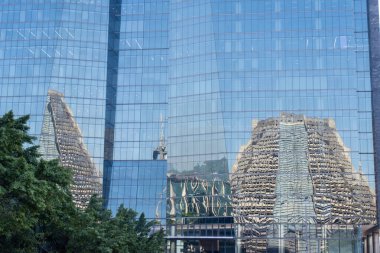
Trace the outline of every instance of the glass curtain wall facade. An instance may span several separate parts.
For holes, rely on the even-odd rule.
[[[145,213],[147,218],[157,220],[166,231],[168,252],[359,252],[365,247],[376,246],[377,233],[371,230],[376,222],[376,208],[379,204],[379,156],[374,155],[380,149],[379,130],[378,95],[380,51],[378,5],[376,0],[83,0],[5,0],[0,2],[0,114],[12,109],[16,115],[31,114],[31,133],[41,141],[43,157],[63,159],[64,154],[56,145],[60,138],[73,138],[80,153],[66,152],[81,158],[82,163],[69,165],[88,171],[97,179],[103,174],[103,195],[107,206],[115,213],[120,204]],[[67,117],[61,117],[55,112],[60,105]],[[76,127],[67,132],[67,122]],[[52,105],[52,96],[58,96],[57,103]],[[60,126],[66,135],[57,134]]]
[[[169,63],[168,210],[168,235],[170,246],[176,252],[196,250],[210,252],[322,252],[357,252],[360,248],[362,225],[375,224],[375,189],[370,70],[367,12],[367,1],[314,0],[310,1],[256,0],[226,1],[205,0],[201,1],[170,1]],[[229,241],[235,238],[235,248],[231,249]],[[199,191],[200,186],[207,190]]]
[[[74,141],[85,144],[83,150],[87,150],[89,154],[78,154],[82,156],[89,156],[96,169],[96,181],[101,181],[103,168],[104,142],[105,93],[106,89],[108,37],[108,2],[99,0],[95,1],[44,0],[4,0],[0,4],[0,115],[12,109],[17,116],[30,114],[30,132],[40,139],[42,134],[45,109],[48,103],[48,90],[60,93],[65,97],[65,105],[71,112],[73,119],[77,124],[80,137]],[[61,158],[65,154],[59,153],[56,158]],[[46,150],[45,156],[51,151]],[[79,137],[74,134],[74,139]]]
[[[169,0],[129,0],[119,1],[111,1],[110,16],[110,42],[108,69],[107,111],[106,152],[104,186],[107,207],[115,213],[118,207],[122,204],[139,212],[144,212],[147,218],[156,219],[161,223],[165,224],[166,188],[166,174],[167,168],[166,155],[161,155],[154,156],[155,150],[165,153],[166,146],[165,141],[167,129],[168,45]]]

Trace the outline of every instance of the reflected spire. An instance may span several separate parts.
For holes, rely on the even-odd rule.
[[[160,113],[160,147],[164,147],[165,145],[164,130],[164,122],[162,113]]]
[[[162,113],[160,113],[160,132],[159,145],[153,152],[153,160],[166,160],[167,158],[167,154],[165,141],[164,132],[164,119]]]

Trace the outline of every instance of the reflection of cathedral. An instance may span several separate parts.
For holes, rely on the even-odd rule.
[[[48,93],[47,104],[45,110],[43,125],[40,141],[40,151],[44,159],[49,160],[59,158],[61,165],[73,170],[73,183],[71,190],[75,204],[80,208],[84,208],[93,194],[101,195],[101,188],[100,177],[83,142],[80,130],[74,119],[73,115],[69,108],[64,101],[63,94],[50,90]]]
[[[251,140],[241,149],[231,177],[233,213],[243,248],[248,252],[265,252],[272,250],[281,249],[285,252],[319,252],[328,248],[333,248],[333,243],[329,244],[316,238],[335,237],[343,225],[347,231],[353,232],[356,224],[368,224],[374,222],[376,210],[374,199],[367,182],[361,172],[355,173],[349,155],[349,150],[344,145],[337,131],[333,120],[324,120],[285,113],[279,118],[272,118],[255,123]]]

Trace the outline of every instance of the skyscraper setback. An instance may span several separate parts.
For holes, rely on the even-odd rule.
[[[127,0],[11,0],[0,2],[0,114],[12,109],[16,115],[31,114],[31,133],[38,137],[42,155],[48,159],[58,157],[65,166],[74,168],[77,176],[72,191],[77,197],[77,205],[84,206],[89,196],[101,184],[106,207],[115,212],[121,203],[145,214],[148,218],[158,220],[166,232],[168,252],[301,252],[357,252],[359,248],[378,248],[379,197],[380,163],[379,117],[380,49],[378,0]]]

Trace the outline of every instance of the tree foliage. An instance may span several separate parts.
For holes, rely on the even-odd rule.
[[[121,206],[114,218],[111,212],[103,207],[101,199],[93,197],[85,211],[77,209],[73,203],[70,188],[72,177],[71,171],[60,166],[57,160],[47,161],[43,160],[38,153],[38,146],[33,145],[34,137],[29,135],[27,123],[29,116],[15,118],[11,111],[0,118],[0,252],[24,253],[33,252],[106,252],[112,253],[157,252],[163,252],[164,234],[162,230],[151,232],[155,225],[153,221],[148,222],[142,213],[138,218],[136,212]]]
[[[101,200],[97,198],[93,197],[90,202],[86,210],[82,213],[73,226],[76,228],[71,240],[69,241],[68,246],[69,252],[101,252],[118,253],[163,252],[164,234],[162,230],[152,234],[152,228],[156,223],[153,221],[147,222],[143,213],[137,219],[137,213],[130,209],[120,206],[115,217],[112,217],[110,211],[103,208]]]

